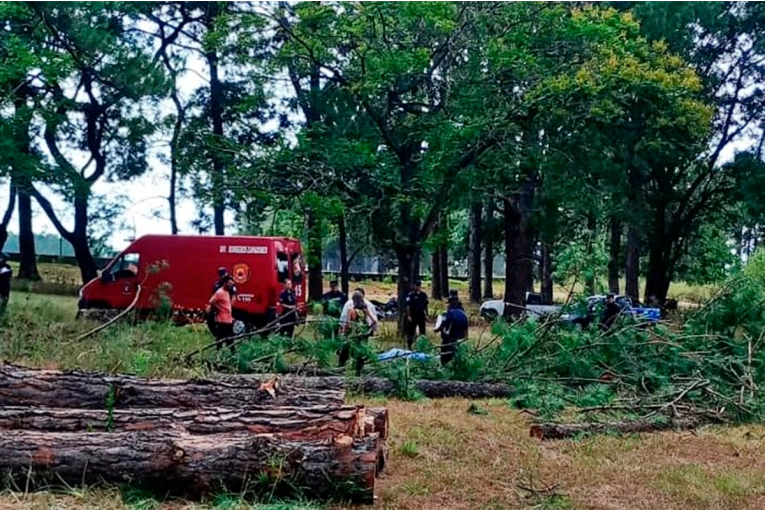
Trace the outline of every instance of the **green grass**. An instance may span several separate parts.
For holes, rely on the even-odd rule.
[[[180,328],[164,323],[147,322],[134,326],[128,321],[119,322],[103,331],[81,340],[76,339],[98,325],[87,321],[76,321],[76,298],[57,296],[42,296],[13,292],[6,320],[0,329],[3,340],[0,344],[0,356],[4,360],[37,366],[54,366],[61,369],[81,369],[112,372],[123,372],[146,376],[181,377],[199,375],[200,368],[186,368],[181,361],[184,355],[209,343],[212,338],[206,330],[189,327]]]

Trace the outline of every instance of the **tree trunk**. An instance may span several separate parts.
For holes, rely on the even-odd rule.
[[[439,300],[443,299],[444,293],[442,287],[442,281],[443,283],[441,263],[442,261],[440,254],[440,247],[435,247],[431,255],[431,270],[432,274],[431,291],[431,297],[435,300]]]
[[[470,211],[468,263],[469,287],[469,298],[470,302],[477,303],[481,302],[481,275],[482,263],[481,259],[482,233],[482,223],[483,207],[481,202],[476,202],[471,205]]]
[[[322,499],[349,499],[357,503],[373,504],[379,440],[375,437],[356,439],[341,435],[329,441],[295,442],[272,435],[233,435],[191,436],[175,431],[60,433],[13,430],[0,435],[0,470],[21,486],[78,485],[106,482],[121,483],[130,480],[152,491],[197,498],[220,487],[237,494],[245,492],[252,483],[267,481],[269,494],[276,497],[295,496],[296,488],[301,488],[304,496]]]
[[[456,381],[412,380],[407,382],[415,390],[427,398],[464,398],[473,399],[506,398],[513,396],[514,392],[513,388],[505,384],[485,383],[475,383]],[[375,395],[396,395],[402,389],[389,379],[381,378],[366,377],[364,378],[347,378],[346,387],[349,391]],[[310,384],[306,380],[304,384]],[[303,378],[307,380],[313,378]]]
[[[659,422],[655,420],[641,420],[591,423],[573,423],[569,424],[547,423],[531,425],[530,436],[539,439],[546,440],[574,438],[583,434],[611,434],[615,433],[624,434],[642,433],[669,430],[688,430],[696,428],[709,421],[698,417],[690,417],[688,418],[677,418],[664,422]]]
[[[610,221],[610,237],[609,252],[608,275],[608,284],[610,293],[619,294],[620,290],[619,274],[621,250],[621,244],[622,226],[620,220],[613,216]]]
[[[553,295],[554,291],[552,260],[552,248],[550,244],[546,242],[542,242],[542,254],[540,268],[541,290],[544,304],[552,304],[554,297]]]
[[[347,296],[349,295],[349,265],[347,239],[346,221],[344,213],[338,219],[339,250],[340,252],[340,275],[342,292]]]
[[[486,299],[493,299],[494,295],[493,290],[494,264],[494,253],[493,238],[487,234],[493,230],[493,225],[494,205],[493,200],[488,200],[486,206],[486,214],[483,232],[484,234],[484,280],[483,297]]]
[[[40,280],[40,275],[38,271],[35,244],[35,236],[32,222],[33,222],[31,202],[31,198],[28,187],[25,183],[17,183],[18,195],[19,242],[20,265],[19,266],[18,278],[35,281]]]
[[[315,212],[309,210],[307,214],[308,238],[308,251],[307,256],[309,269],[308,272],[308,296],[310,300],[317,301],[321,300],[323,293],[322,243],[321,226],[320,222],[317,218]]]
[[[214,227],[216,235],[225,235],[225,162],[220,145],[224,140],[223,121],[223,90],[219,75],[218,62],[219,58],[216,50],[205,53],[210,75],[210,116],[212,123],[213,147],[211,147],[212,175],[213,191],[212,189],[214,217]],[[207,5],[206,22],[208,33],[215,31],[215,23],[220,7],[214,2]]]
[[[173,129],[173,132],[170,144],[170,178],[168,200],[168,204],[170,216],[171,235],[177,235],[179,231],[177,217],[177,186],[179,161],[179,143],[185,120],[185,109],[179,97],[177,85],[177,72],[172,71],[173,85],[173,92],[171,95],[176,111],[176,118]],[[166,57],[166,66],[171,69],[171,65],[168,57]]]
[[[650,301],[651,297],[655,297],[662,305],[666,300],[670,284],[669,278],[670,262],[668,253],[671,248],[671,242],[659,234],[655,234],[650,241],[649,246],[648,263],[645,292],[644,296],[646,301]]]
[[[440,259],[439,263],[441,280],[441,289],[443,297],[447,297],[450,289],[449,276],[448,248],[446,245],[445,245],[440,246],[439,255]]]
[[[293,407],[229,409],[223,408],[189,409],[158,408],[105,410],[35,407],[0,407],[0,430],[18,429],[54,432],[81,432],[170,430],[175,427],[182,427],[189,433],[202,435],[235,433],[240,432],[254,434],[278,434],[285,439],[296,440],[308,440],[327,439],[341,435],[361,437],[375,433],[382,439],[388,439],[389,421],[387,408],[366,408],[362,406],[315,406],[297,408]]]
[[[52,370],[37,370],[11,365],[3,365],[0,369],[0,406],[39,406],[102,409],[107,407],[107,399],[113,398],[113,407],[118,408],[132,407],[139,408],[157,407],[174,408],[229,407],[231,402],[239,402],[244,406],[296,406],[341,405],[344,401],[345,394],[340,381],[327,381],[319,388],[314,384],[307,388],[300,378],[283,377],[278,380],[268,380],[249,377],[231,377],[220,380],[196,379],[192,380],[148,379],[129,376],[79,372],[63,372]]]
[[[625,276],[626,280],[625,287],[625,294],[635,303],[639,302],[640,296],[639,285],[640,263],[640,238],[638,232],[637,227],[633,225],[628,225],[626,255]]]
[[[400,387],[390,379],[378,377],[351,377],[329,376],[314,377],[310,376],[279,376],[275,374],[258,374],[257,379],[262,380],[269,380],[276,377],[284,377],[284,384],[294,386],[304,391],[322,392],[334,388],[341,388],[356,393],[393,396],[400,392]],[[476,383],[456,381],[432,380],[409,380],[409,384],[427,398],[505,398],[515,395],[513,387],[506,384],[496,383]],[[222,382],[233,384],[239,379],[253,376],[230,376],[222,379]],[[1,397],[0,405],[3,405]]]
[[[512,318],[520,316],[525,305],[525,294],[530,285],[532,278],[532,262],[530,240],[528,228],[528,219],[533,203],[533,184],[529,178],[523,185],[521,190],[505,200],[504,222],[505,238],[506,274],[504,299],[506,304],[505,309],[505,317]]]
[[[12,181],[9,187],[9,193],[8,204],[0,222],[0,251],[2,251],[9,237],[8,228],[16,205],[17,191],[16,187]]]
[[[596,287],[595,267],[588,267],[585,272],[586,275],[585,280],[585,291],[590,296],[595,295],[597,290]],[[590,213],[587,218],[587,227],[589,232],[587,245],[590,249],[594,244],[597,234],[597,221],[594,214]]]

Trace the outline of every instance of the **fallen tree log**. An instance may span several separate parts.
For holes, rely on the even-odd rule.
[[[99,409],[108,407],[183,408],[247,406],[289,406],[300,407],[324,405],[342,405],[345,397],[342,381],[328,382],[318,386],[308,386],[299,378],[284,378],[228,377],[224,380],[204,379],[179,380],[173,379],[151,379],[120,375],[74,371],[38,370],[7,364],[0,366],[0,406],[43,406]],[[113,400],[112,405],[106,405],[109,399]]]
[[[144,431],[182,428],[190,433],[202,435],[243,432],[258,434],[278,434],[285,439],[302,440],[328,439],[342,435],[361,437],[375,433],[382,439],[387,439],[389,424],[388,411],[384,408],[367,408],[360,406],[289,408],[285,407],[232,409],[215,408],[193,409],[147,408],[105,410],[35,407],[0,407],[0,429],[5,430],[21,429],[54,432],[103,431]]]
[[[690,430],[711,422],[702,417],[695,416],[683,418],[676,418],[665,421],[638,420],[591,423],[549,423],[535,424],[530,427],[530,436],[542,440],[549,440],[573,438],[583,434],[595,434],[618,433],[624,434],[653,432],[669,430]]]
[[[302,496],[327,500],[347,500],[364,504],[373,503],[378,452],[377,435],[356,439],[344,435],[329,441],[295,442],[272,435],[224,435],[192,436],[175,431],[111,432],[78,433],[74,432],[46,432],[11,430],[0,434],[0,473],[22,486],[31,487],[90,484],[102,482],[113,483],[129,482],[147,490],[194,498],[219,489],[237,493],[260,492],[277,496]]]
[[[506,384],[453,381],[417,380],[411,383],[414,389],[429,398],[441,398],[456,397],[474,399],[499,398],[507,398],[513,395],[513,388]],[[285,385],[294,384],[300,387],[313,389],[319,391],[340,386],[351,392],[367,394],[396,395],[400,390],[396,384],[389,379],[376,377],[310,377],[284,376]],[[255,377],[242,374],[242,376],[229,376],[223,380],[228,380],[234,377]],[[256,377],[275,377],[271,374],[260,374]]]

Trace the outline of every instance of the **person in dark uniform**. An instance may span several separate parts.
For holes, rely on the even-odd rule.
[[[324,310],[325,313],[336,312],[331,314],[339,316],[341,311],[347,300],[347,298],[343,292],[339,290],[338,282],[333,279],[330,283],[330,290],[321,296]]]
[[[294,335],[295,323],[297,319],[297,302],[291,279],[284,282],[284,289],[279,296],[279,303],[282,308],[282,314],[280,318],[281,327],[280,328],[280,334],[290,338]]]
[[[426,326],[429,302],[427,295],[422,289],[422,282],[418,280],[415,283],[414,289],[407,295],[405,305],[408,330],[407,333],[407,345],[411,351],[417,331],[419,329],[419,335],[426,335]]]
[[[448,299],[448,308],[443,321],[437,331],[441,333],[442,342],[441,351],[441,362],[442,366],[448,364],[454,357],[456,353],[458,342],[467,338],[469,326],[469,321],[461,303],[456,295],[450,295]]]
[[[615,296],[612,294],[608,294],[606,298],[606,303],[601,318],[601,328],[605,331],[610,330],[621,311],[621,309],[615,301]]]
[[[6,311],[10,295],[11,287],[12,270],[7,261],[7,256],[4,254],[0,254],[0,317],[4,316]]]

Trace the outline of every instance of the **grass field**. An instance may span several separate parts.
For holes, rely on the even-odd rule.
[[[388,470],[380,480],[376,508],[395,510],[412,509],[666,509],[753,510],[765,508],[765,427],[754,426],[731,428],[712,427],[693,432],[621,437],[604,436],[559,442],[541,442],[529,437],[528,429],[533,417],[500,400],[477,403],[486,414],[469,413],[470,402],[462,399],[428,400],[409,402],[350,396],[351,402],[384,403],[391,411],[390,461]],[[130,372],[143,375],[184,377],[203,374],[202,369],[183,367],[180,356],[210,341],[207,331],[196,328],[176,328],[158,324],[120,325],[80,341],[74,339],[93,325],[74,321],[75,298],[13,294],[9,322],[0,332],[0,355],[6,360],[37,366]],[[251,508],[278,510],[317,509],[322,506],[300,503],[247,504],[235,495],[222,495],[202,503],[160,502],[131,491],[112,488],[71,488],[65,491],[31,493],[19,488],[0,493],[0,508],[120,509]]]

